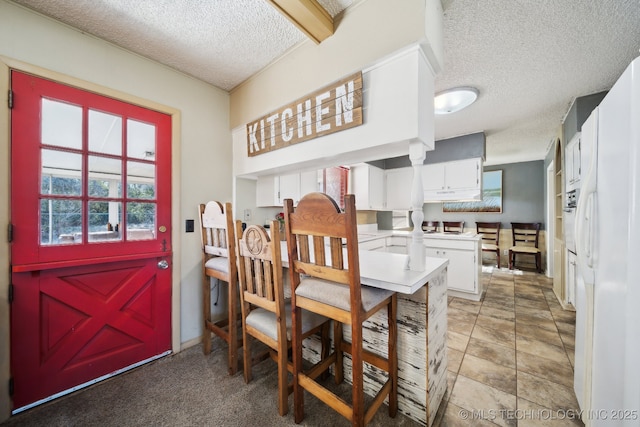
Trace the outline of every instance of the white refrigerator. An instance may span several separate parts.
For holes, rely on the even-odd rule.
[[[581,165],[587,169],[579,197],[575,223],[578,278],[576,292],[576,328],[574,388],[586,426],[640,426],[640,87],[640,57],[632,62],[582,127]]]

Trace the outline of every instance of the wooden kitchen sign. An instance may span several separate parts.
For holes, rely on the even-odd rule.
[[[362,124],[362,72],[357,72],[277,110],[262,117],[254,122],[247,124],[247,133],[248,155],[250,157],[269,152],[318,137],[357,126]]]

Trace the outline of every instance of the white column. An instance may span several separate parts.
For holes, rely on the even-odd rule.
[[[426,145],[420,141],[412,141],[409,145],[409,156],[413,170],[413,178],[411,190],[411,218],[414,225],[411,236],[412,238],[408,248],[409,260],[409,269],[415,271],[424,271],[425,267],[425,259],[424,234],[422,230],[422,224],[424,217],[423,209],[424,197],[422,179],[422,168],[425,157]]]

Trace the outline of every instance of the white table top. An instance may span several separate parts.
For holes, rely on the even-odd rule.
[[[361,283],[365,285],[411,295],[423,286],[442,271],[449,263],[449,259],[426,257],[425,271],[412,271],[407,268],[408,260],[408,255],[383,252],[359,250]],[[281,244],[281,254],[283,267],[289,267],[287,246],[284,240]]]

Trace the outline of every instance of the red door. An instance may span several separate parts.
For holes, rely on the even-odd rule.
[[[167,115],[36,77],[12,71],[14,106],[11,112],[11,211],[12,233],[11,252],[13,301],[11,307],[11,369],[14,382],[13,395],[13,412],[167,352],[171,346],[171,179],[171,119]]]

